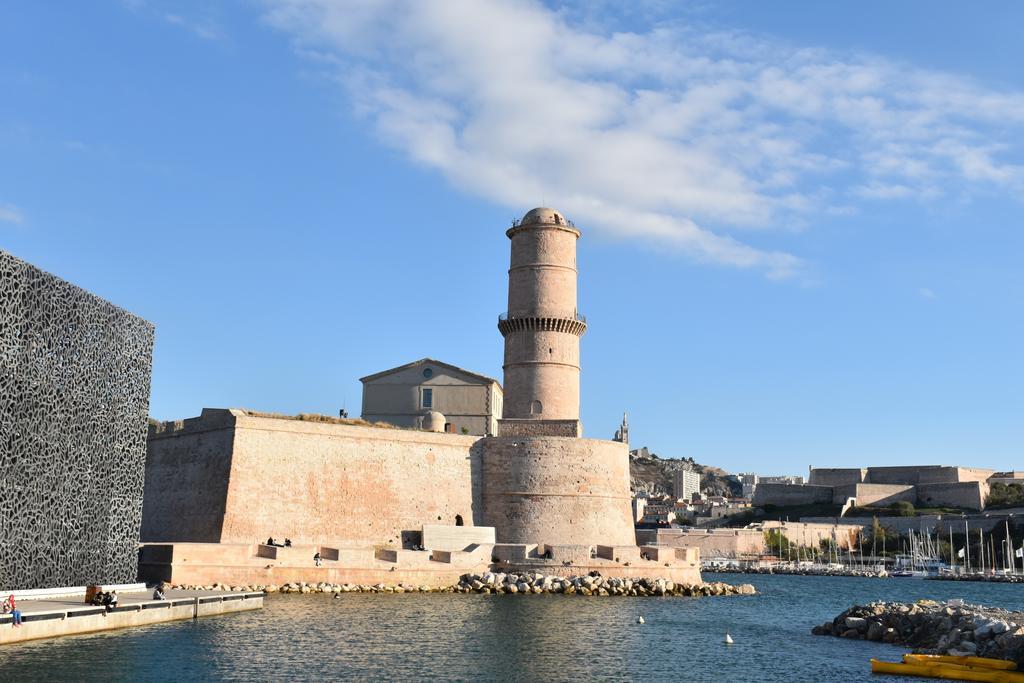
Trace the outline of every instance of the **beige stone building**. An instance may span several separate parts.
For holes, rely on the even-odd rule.
[[[497,421],[502,412],[503,400],[502,386],[495,379],[430,358],[425,358],[411,363],[363,377],[362,418],[370,422],[385,422],[399,427],[425,428],[424,419],[428,412],[441,413],[445,419],[445,430],[454,433],[481,436],[495,435],[497,431]]]

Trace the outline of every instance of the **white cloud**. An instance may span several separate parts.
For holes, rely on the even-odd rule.
[[[168,12],[163,14],[163,19],[166,23],[180,27],[205,40],[220,40],[224,38],[224,34],[217,24],[210,18],[195,19],[189,18],[177,13]]]
[[[23,213],[19,207],[11,204],[0,204],[0,222],[8,222],[21,225],[24,219]]]
[[[699,32],[678,23],[660,25],[642,33],[607,31],[591,12],[579,20],[571,7],[556,11],[527,0],[267,0],[267,21],[294,37],[297,50],[312,57],[347,89],[358,111],[372,121],[383,140],[438,171],[459,187],[517,209],[529,208],[546,198],[587,228],[674,245],[701,260],[763,270],[776,277],[789,276],[801,268],[797,256],[747,245],[749,230],[797,229],[818,216],[851,213],[851,200],[936,199],[981,188],[1024,195],[1024,168],[1013,162],[1024,121],[1024,94],[993,92],[966,80],[869,57],[840,57],[824,50],[795,48],[761,37],[732,32]],[[991,140],[997,132],[1012,143]]]
[[[923,298],[928,299],[934,299],[936,296],[935,292],[929,288],[923,287],[918,290],[919,295]]]
[[[909,197],[915,194],[914,190],[907,186],[898,183],[892,184],[884,184],[873,180],[870,184],[854,187],[850,192],[857,196],[869,199],[897,199]]]

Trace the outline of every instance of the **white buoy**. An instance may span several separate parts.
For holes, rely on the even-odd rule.
[[[643,616],[639,616],[637,620],[637,623],[640,624],[644,624],[645,622]]]
[[[725,634],[725,638],[724,640],[725,644],[733,644],[734,642],[732,638],[728,632]]]

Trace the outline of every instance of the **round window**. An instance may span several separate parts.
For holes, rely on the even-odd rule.
[[[426,378],[431,378],[433,374],[433,370],[430,368],[425,368],[427,369],[424,369],[422,375]]]

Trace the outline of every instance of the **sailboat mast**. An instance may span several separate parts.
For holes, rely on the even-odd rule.
[[[965,549],[967,567],[967,571],[969,574],[971,570],[970,553],[969,524],[965,516]]]
[[[949,527],[950,547],[950,560],[951,566],[955,572],[956,566],[956,557],[954,545],[953,530],[951,523]]]

